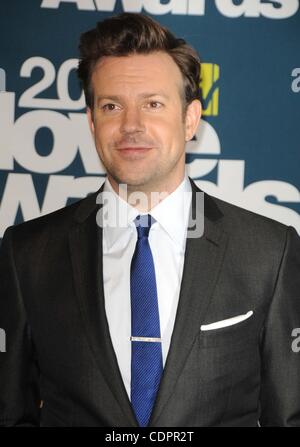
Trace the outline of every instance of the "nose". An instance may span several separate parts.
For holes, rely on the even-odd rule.
[[[142,117],[142,112],[137,108],[139,107],[130,106],[132,107],[127,107],[124,111],[122,115],[121,128],[121,133],[126,134],[130,133],[143,132],[144,130],[144,125]]]

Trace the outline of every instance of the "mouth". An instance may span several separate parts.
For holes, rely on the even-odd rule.
[[[128,147],[124,147],[118,148],[118,152],[123,156],[135,156],[139,157],[142,156],[148,152],[152,149],[152,147],[148,147],[140,146],[141,147],[133,146],[126,146]]]

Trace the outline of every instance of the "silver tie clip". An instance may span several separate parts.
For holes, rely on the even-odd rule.
[[[131,341],[135,341],[150,342],[161,342],[162,340],[161,338],[147,337],[135,337],[131,336],[130,339]]]

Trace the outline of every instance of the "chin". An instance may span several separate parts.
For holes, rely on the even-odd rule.
[[[138,187],[138,186],[142,187],[148,184],[152,184],[154,179],[153,177],[149,176],[141,175],[137,175],[137,171],[131,175],[127,175],[129,174],[127,173],[123,175],[112,175],[113,178],[117,184],[125,184],[129,186],[127,187]]]
[[[133,178],[127,178],[120,182],[124,184],[125,184],[129,187],[141,187],[145,186],[148,182],[143,179]]]

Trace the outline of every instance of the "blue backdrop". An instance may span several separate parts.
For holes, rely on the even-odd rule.
[[[260,0],[76,0],[1,0],[0,8],[0,239],[6,227],[58,209],[98,189],[105,175],[105,170],[98,159],[86,120],[83,95],[78,85],[76,74],[79,34],[96,25],[96,21],[123,11],[144,12],[170,28],[178,37],[183,37],[198,50],[203,64],[201,83],[204,99],[205,112],[195,139],[187,145],[187,171],[205,191],[246,208],[293,226],[300,232],[300,180],[300,15],[299,0],[264,1]]]

